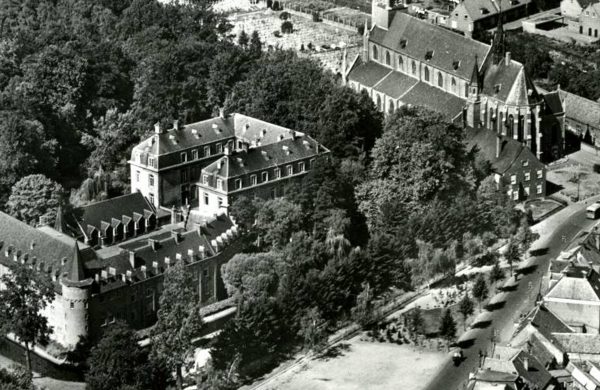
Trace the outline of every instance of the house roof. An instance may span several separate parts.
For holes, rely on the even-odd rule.
[[[531,325],[536,328],[539,332],[547,338],[552,339],[552,333],[569,333],[573,332],[572,329],[561,320],[544,305],[540,305],[536,311],[535,315],[531,321]]]
[[[496,1],[488,0],[464,0],[460,5],[464,5],[465,9],[473,21],[476,21],[482,19],[498,14],[501,10],[503,13],[512,9],[524,6],[532,0],[494,0]],[[482,12],[483,9],[487,12]],[[497,4],[498,1],[500,5]]]
[[[469,148],[477,147],[480,155],[484,158],[491,162],[494,171],[500,174],[504,174],[516,161],[527,160],[531,163],[537,161],[540,166],[541,164],[528,148],[512,138],[501,136],[501,151],[499,157],[496,157],[496,133],[487,129],[480,129],[476,130],[472,128],[467,128],[466,139]]]
[[[270,144],[248,149],[247,151],[239,151],[227,156],[223,157],[204,168],[203,173],[220,175],[220,177],[227,178],[235,177],[249,173],[258,171],[273,167],[280,166],[291,162],[310,158],[329,151],[319,144],[313,139],[307,136],[302,136],[291,139],[285,139],[277,143]]]
[[[561,97],[558,91],[554,91],[546,93],[542,95],[545,103],[551,112],[555,114],[559,114],[564,112],[564,108],[562,102]]]
[[[560,89],[559,94],[562,100],[564,111],[567,118],[573,119],[579,122],[596,127],[600,127],[600,103],[579,96]]]
[[[554,298],[563,299],[585,301],[596,302],[600,301],[600,275],[593,270],[586,267],[569,267],[563,277],[559,279],[546,295],[545,298],[550,299]]]
[[[482,62],[490,51],[490,46],[446,29],[421,20],[401,12],[396,12],[388,30],[374,26],[370,34],[370,40],[395,51],[428,63],[432,66],[438,68],[463,79],[469,80],[476,55]],[[433,54],[429,60],[424,59],[429,51]],[[454,65],[459,60],[460,64],[456,70]]]
[[[505,60],[489,65],[484,71],[482,93],[500,100],[510,105],[527,105],[539,101],[539,96],[535,87],[529,78],[525,75],[525,70],[522,64],[512,59],[508,65]]]
[[[555,333],[554,336],[562,348],[563,352],[568,353],[592,354],[596,355],[600,354],[600,335],[588,333]]]
[[[75,286],[79,287],[92,284],[93,280],[86,277],[84,269],[84,264],[83,259],[81,255],[77,241],[76,240],[73,249],[73,253],[72,257],[68,261],[66,267],[66,271],[64,275],[64,283],[70,286]]]
[[[512,362],[518,374],[528,382],[535,385],[540,389],[545,389],[548,384],[553,380],[552,376],[540,361],[534,356],[522,350],[518,355],[513,358]]]
[[[124,217],[130,218],[136,213],[142,214],[155,213],[155,209],[140,192],[136,192],[94,203],[75,209],[73,213],[78,223],[85,228],[92,226],[99,230],[117,225],[122,221]]]

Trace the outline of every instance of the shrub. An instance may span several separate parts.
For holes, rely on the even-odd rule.
[[[285,11],[284,11],[279,15],[281,16],[279,16],[281,20],[285,20],[284,21],[289,19],[290,17],[290,16],[289,12]]]
[[[267,0],[266,3],[267,8],[268,8],[272,9],[273,7],[273,1],[271,0]]]
[[[293,24],[289,21],[287,20],[283,22],[281,26],[281,32],[284,33],[289,34],[293,32]]]
[[[318,12],[313,12],[312,15],[313,22],[320,22],[321,20],[320,16]]]
[[[280,31],[277,30],[273,32],[273,34],[274,36],[279,38],[280,36],[281,38],[281,34]]]

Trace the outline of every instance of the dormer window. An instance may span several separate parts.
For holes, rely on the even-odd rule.
[[[223,190],[223,183],[222,179],[217,179],[217,189],[222,190]]]
[[[242,180],[238,178],[239,179],[235,179],[235,188],[237,189],[241,189],[242,187]]]
[[[204,157],[207,157],[211,155],[210,148],[210,146],[205,146],[204,149]]]
[[[193,150],[192,151],[192,159],[194,160],[198,159],[198,151],[199,150],[195,149]]]
[[[452,65],[454,70],[457,70],[460,66],[460,60],[454,60]]]
[[[281,176],[281,172],[280,168],[276,168],[275,167],[274,172],[275,179],[279,179]]]
[[[425,55],[425,59],[428,60],[432,59],[433,55],[434,55],[434,51],[432,50],[428,50]]]
[[[153,167],[155,167],[155,158],[153,157],[148,157],[148,166]]]
[[[202,176],[202,183],[205,185],[209,184],[208,183],[208,174],[207,176],[206,174]]]
[[[182,152],[180,155],[180,160],[182,163],[187,162],[187,154],[186,152]]]
[[[257,183],[257,176],[255,175],[251,175],[250,177],[251,181],[251,185],[256,185]]]
[[[216,145],[216,149],[217,153],[222,153],[223,151],[223,147],[221,143],[217,143]]]
[[[481,9],[480,7],[480,11],[482,15],[484,15],[489,14],[489,10],[486,8],[482,7]]]
[[[407,40],[406,39],[402,39],[400,42],[400,46],[401,48],[405,48],[407,43]]]
[[[494,87],[494,93],[496,94],[500,92],[501,88],[501,84],[496,84]]]

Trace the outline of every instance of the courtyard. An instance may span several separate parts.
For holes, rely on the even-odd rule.
[[[547,177],[548,182],[552,183],[556,189],[559,196],[565,200],[572,201],[577,197],[581,200],[600,194],[600,173],[594,172],[594,164],[600,164],[600,155],[583,149],[567,156],[560,160],[553,163],[548,166]]]

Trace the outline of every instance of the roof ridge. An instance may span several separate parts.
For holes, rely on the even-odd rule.
[[[117,199],[123,198],[125,197],[134,195],[139,194],[141,195],[141,193],[137,192],[133,192],[131,193],[125,194],[110,198],[98,201],[81,206],[79,207],[82,208],[92,206],[103,203],[116,200]],[[145,199],[143,196],[143,195],[141,196]]]

